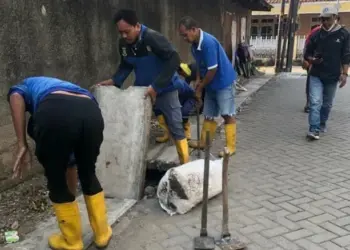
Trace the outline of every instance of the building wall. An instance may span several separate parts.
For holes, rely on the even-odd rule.
[[[11,172],[12,154],[15,143],[15,138],[6,97],[9,87],[27,76],[43,75],[57,77],[78,83],[84,87],[88,87],[101,80],[108,79],[115,71],[119,61],[119,56],[117,52],[117,34],[112,19],[114,13],[119,9],[125,7],[136,9],[142,22],[148,26],[165,34],[173,43],[180,53],[181,58],[185,61],[192,61],[189,46],[177,35],[177,24],[180,18],[185,15],[191,15],[199,21],[203,29],[211,33],[223,42],[223,14],[225,8],[216,1],[161,0],[67,0],[63,1],[55,0],[35,0],[31,1],[23,0],[1,0],[0,6],[0,119],[0,191],[14,184],[8,178]],[[247,10],[243,10],[236,4],[228,4],[231,0],[223,3],[239,16],[238,13],[249,14]],[[32,172],[36,172],[41,168],[35,167]]]
[[[299,15],[299,28],[296,33],[296,35],[301,36],[306,36],[309,32],[312,26],[320,23],[318,18],[318,14],[301,14],[303,15]],[[252,16],[252,20],[258,20],[258,23],[252,23],[252,32],[254,32],[254,27],[258,27],[259,33],[258,31],[258,36],[261,36],[261,31],[263,26],[268,26],[272,27],[272,36],[277,36],[276,27],[275,25],[278,25],[278,16],[272,15],[268,16]],[[350,12],[348,13],[340,13],[341,23],[342,24],[350,28]],[[273,22],[266,23],[263,23],[263,20],[273,20]]]
[[[265,16],[252,16],[251,29],[252,36],[265,36],[277,36],[278,32],[278,24],[279,20],[278,16],[271,15],[267,15]],[[270,32],[267,32],[269,28]]]

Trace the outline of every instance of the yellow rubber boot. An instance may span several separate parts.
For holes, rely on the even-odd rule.
[[[208,131],[209,129],[210,135],[210,141],[212,141],[214,139],[216,131],[217,125],[215,121],[213,120],[204,120],[203,127],[202,125],[201,138],[199,143],[197,140],[191,141],[187,144],[189,144],[189,147],[197,149],[200,148],[200,149],[204,149],[206,140],[206,131]]]
[[[53,206],[58,223],[61,233],[62,234],[55,234],[49,237],[49,240],[48,240],[50,248],[56,250],[82,250],[83,248],[82,233],[80,211],[79,212],[78,202],[74,201],[75,202],[58,204],[54,203]]]
[[[188,142],[186,138],[181,140],[175,141],[176,147],[178,153],[179,159],[181,164],[184,164],[189,162],[189,153]]]
[[[163,129],[164,133],[164,135],[162,136],[156,137],[156,142],[161,143],[163,143],[169,140],[169,130],[164,117],[163,115],[159,115],[157,118],[159,123],[159,126]]]
[[[236,123],[232,124],[227,124],[225,125],[226,143],[226,147],[228,148],[230,155],[231,155],[235,154],[236,150]],[[219,157],[223,157],[224,156],[224,152],[223,151],[219,153]]]
[[[188,121],[184,123],[183,124],[184,130],[186,138],[189,140],[191,139],[191,125],[189,121]]]
[[[97,248],[103,248],[107,247],[112,236],[112,229],[108,223],[107,218],[107,214],[104,195],[104,191],[92,196],[84,196],[85,201],[88,213],[88,215],[91,227],[94,234],[94,241]]]

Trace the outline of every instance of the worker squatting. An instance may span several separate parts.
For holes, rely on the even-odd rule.
[[[98,103],[89,91],[69,82],[59,79],[41,76],[27,78],[9,89],[8,97],[18,146],[17,156],[13,168],[15,177],[20,177],[30,162],[31,154],[28,147],[26,136],[26,131],[36,144],[35,154],[44,169],[48,184],[49,196],[52,203],[61,233],[49,236],[48,243],[52,249],[68,250],[73,249],[78,250],[83,249],[82,230],[79,208],[75,195],[78,176],[80,181],[96,246],[102,248],[108,245],[112,235],[112,230],[107,221],[104,193],[100,183],[95,173],[96,162],[103,139],[104,121]],[[134,85],[146,87],[145,97],[150,97],[160,124],[164,130],[164,135],[156,140],[163,143],[171,137],[176,145],[180,163],[183,164],[189,162],[189,147],[204,148],[206,131],[210,130],[210,139],[213,139],[216,129],[215,117],[221,115],[225,120],[226,144],[231,155],[236,152],[236,130],[234,96],[234,84],[236,74],[224,50],[216,38],[200,29],[196,21],[190,17],[183,18],[179,24],[179,33],[184,40],[192,44],[192,53],[196,62],[190,65],[180,63],[180,57],[168,40],[161,34],[140,23],[134,10],[120,10],[115,16],[114,21],[121,38],[119,42],[120,64],[115,74],[109,79],[96,84],[100,86],[113,85],[120,88],[130,73],[134,70],[136,79]],[[188,117],[193,109],[203,103],[204,120],[200,141],[188,141],[191,137]],[[31,115],[27,125],[25,112]],[[191,88],[189,82],[195,81],[195,89]]]

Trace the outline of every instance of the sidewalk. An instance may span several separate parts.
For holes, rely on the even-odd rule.
[[[349,101],[350,87],[339,90],[330,123],[330,132],[319,141],[312,143],[305,141],[305,135],[307,128],[307,115],[302,112],[304,101],[305,78],[282,76],[275,82],[271,82],[261,89],[250,104],[244,108],[238,117],[238,153],[230,160],[229,181],[230,228],[233,236],[249,244],[248,249],[284,250],[350,249],[350,140],[348,136],[350,129],[349,117],[350,109]],[[200,206],[184,216],[178,215],[171,217],[161,210],[156,199],[142,201],[114,227],[114,236],[108,249],[133,250],[193,250],[193,238],[199,234],[200,224]],[[221,201],[219,197],[209,201],[209,234],[219,238],[221,225]],[[212,150],[222,149],[224,135],[221,133]]]
[[[275,68],[274,66],[270,66],[268,67],[258,67],[258,70],[267,74],[275,74]],[[300,66],[293,66],[292,69],[292,73],[306,73],[306,71]]]
[[[51,217],[44,221],[38,221],[35,226],[35,230],[27,234],[26,237],[21,239],[21,241],[15,244],[7,245],[4,249],[12,250],[46,249],[48,249],[47,243],[47,239],[50,234],[57,232],[57,223],[55,217]],[[106,201],[108,210],[108,219],[110,224],[114,224],[129,210],[135,205],[136,200],[130,199],[118,199],[110,197],[106,197]],[[178,165],[178,159],[175,146],[167,144],[162,144],[149,152],[156,152],[156,155],[153,154],[153,163],[149,163],[148,165],[160,166],[160,164],[167,167]],[[263,76],[263,77],[252,79],[246,87],[248,91],[242,93],[237,96],[236,100],[238,107],[242,104],[253,94],[263,86],[272,76]],[[79,206],[81,211],[83,232],[84,245],[87,247],[92,243],[93,237],[89,223],[84,201],[81,195],[78,199]],[[196,134],[195,121],[193,121],[192,134]],[[167,161],[167,165],[163,163]]]

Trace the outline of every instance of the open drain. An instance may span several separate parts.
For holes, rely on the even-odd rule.
[[[155,169],[147,169],[146,172],[145,180],[144,197],[148,199],[155,198],[156,196],[157,188],[160,181],[165,174],[166,172],[165,170]]]

